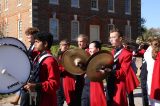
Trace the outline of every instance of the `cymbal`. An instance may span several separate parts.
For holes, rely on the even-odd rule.
[[[113,60],[114,60],[112,55],[109,51],[103,50],[104,51],[100,51],[92,55],[89,59],[87,63],[87,71],[86,73],[88,77],[91,81],[102,81],[108,74],[108,72],[105,72],[103,73],[99,71],[102,67],[103,66],[107,66],[105,67],[110,68],[112,66]]]
[[[76,75],[80,75],[86,72],[86,66],[87,60],[88,60],[90,56],[89,55],[85,50],[81,49],[77,49],[79,48],[75,49],[70,49],[65,52],[62,57],[62,65],[64,66],[65,70],[72,74]],[[83,67],[80,67],[75,64],[75,61],[77,61],[84,65]]]

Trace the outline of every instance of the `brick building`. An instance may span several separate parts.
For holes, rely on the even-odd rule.
[[[67,38],[73,42],[75,41],[78,34],[83,33],[89,36],[90,41],[95,40],[100,40],[103,42],[107,42],[108,38],[109,30],[115,26],[122,30],[127,40],[136,39],[140,32],[141,7],[141,0],[0,0],[0,31],[6,36],[13,36],[25,42],[25,38],[24,33],[26,28],[32,26],[37,27],[43,31],[49,31],[53,34],[55,42],[62,39]]]

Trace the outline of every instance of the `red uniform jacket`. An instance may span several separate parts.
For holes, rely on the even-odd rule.
[[[63,86],[64,94],[67,104],[70,104],[71,100],[74,100],[76,95],[75,94],[75,81],[74,76],[66,71],[62,65],[59,65],[59,68],[61,72],[62,76],[62,80],[63,84],[62,83]]]
[[[103,82],[90,82],[90,106],[107,106],[106,99],[105,95],[104,90]]]
[[[135,73],[134,72],[133,68],[132,68],[130,64],[129,68],[126,78],[126,89],[128,94],[132,92],[133,90],[139,86],[139,81]],[[132,50],[131,53],[132,55]],[[131,59],[131,61],[132,61],[132,60]]]
[[[152,77],[151,89],[150,98],[153,99],[160,100],[160,53],[159,51],[155,61],[154,66]]]
[[[119,69],[117,69],[115,74],[116,78],[114,85],[115,90],[114,91],[113,101],[112,106],[128,106],[128,104],[126,94],[126,80],[130,66],[131,66],[132,56],[131,52],[130,52],[127,50],[123,48],[119,56],[118,57],[119,63],[118,61],[117,68]],[[111,52],[114,54],[114,51]]]
[[[139,50],[136,54],[133,55],[136,57],[143,57],[146,50],[144,49]]]
[[[57,106],[57,102],[56,91],[58,89],[60,81],[60,77],[58,65],[57,61],[52,57],[47,57],[42,63],[40,69],[39,74],[42,87],[41,94],[40,106]]]

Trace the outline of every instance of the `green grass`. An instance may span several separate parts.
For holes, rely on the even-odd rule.
[[[59,49],[59,45],[54,45],[51,47],[51,51],[54,56],[58,56],[57,55]],[[102,46],[102,50],[106,50],[111,51],[111,48],[108,47],[104,45]],[[71,45],[70,48],[76,48],[76,46],[75,45]]]

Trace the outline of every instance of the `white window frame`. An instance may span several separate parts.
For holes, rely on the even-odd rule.
[[[2,11],[2,6],[0,1],[0,14]]]
[[[59,40],[59,20],[56,18],[50,18],[49,23],[49,30],[52,35],[53,35],[53,40]],[[55,22],[56,20],[57,26],[56,30],[57,29],[56,33],[57,31],[56,37],[54,34],[52,30],[52,29],[51,25],[52,27],[51,22],[52,21],[54,20]]]
[[[98,11],[99,10],[99,6],[97,5],[99,5],[98,0],[91,0],[91,10],[95,10]],[[92,2],[95,1],[96,1],[96,7],[92,7]]]
[[[21,6],[22,1],[21,0],[17,0],[17,6]]]
[[[9,27],[8,19],[6,17],[5,29],[5,36],[8,36],[8,25]]]
[[[100,38],[100,25],[90,25],[90,30],[89,28],[90,34],[90,41],[98,40],[99,42]],[[96,34],[93,34],[92,30],[93,31],[92,29],[94,28],[98,29],[97,32],[97,34],[95,35],[99,34],[97,35],[99,36],[92,36]],[[95,30],[94,29],[94,31],[95,31]]]
[[[80,8],[79,4],[79,0],[77,0],[77,5],[73,4],[73,2],[72,1],[76,1],[75,0],[71,0],[71,4],[71,8],[72,7]]]
[[[0,35],[1,37],[3,34],[3,31],[4,33],[2,23],[0,23],[0,34],[2,34],[2,35]]]
[[[52,4],[59,4],[59,0],[54,1],[56,0],[49,0],[49,3]]]
[[[111,30],[116,26],[113,24],[108,24],[108,34],[110,34],[110,30]],[[112,27],[112,28],[111,29],[111,27]]]
[[[6,12],[8,9],[8,0],[5,0],[4,3],[5,3],[4,6]]]
[[[77,36],[78,38],[79,32],[79,21],[77,20],[72,20],[71,23],[71,39],[72,41],[76,41]],[[73,23],[76,22],[77,22],[77,29],[78,27],[77,31],[78,30],[77,34],[73,35],[73,31],[74,33],[73,29],[74,29]]]
[[[111,10],[109,8],[109,4],[110,6],[109,1],[109,0],[108,1],[108,12],[114,13],[115,11],[115,0],[111,0],[113,1],[112,7],[114,8]]]
[[[131,0],[125,0],[125,14],[127,15],[131,15],[131,4]],[[130,2],[127,6],[126,7],[126,2]],[[126,12],[126,10],[127,10],[127,11]]]
[[[23,39],[22,30],[22,22],[21,17],[19,20],[18,18],[17,27],[18,35],[18,39],[21,40]]]
[[[129,41],[131,41],[131,26],[129,25],[125,25],[125,39]]]

